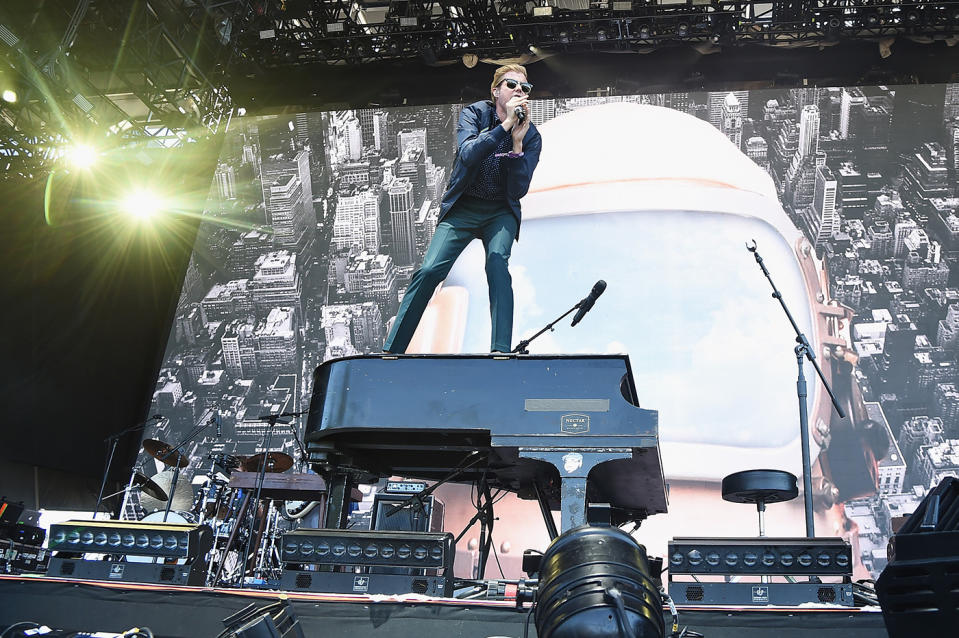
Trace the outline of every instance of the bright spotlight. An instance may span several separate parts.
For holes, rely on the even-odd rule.
[[[18,98],[17,94],[14,90],[9,89],[2,91],[2,97],[3,101],[10,103],[15,103]]]
[[[96,162],[98,154],[96,150],[91,146],[84,144],[76,144],[67,150],[67,160],[72,167],[85,170],[90,168]]]
[[[147,189],[137,189],[126,196],[122,201],[121,205],[123,212],[138,220],[145,221],[157,215],[163,209],[165,204],[163,200],[151,190]]]

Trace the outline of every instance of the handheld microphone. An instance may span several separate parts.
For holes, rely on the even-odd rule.
[[[577,304],[579,308],[571,323],[571,327],[575,326],[593,306],[596,300],[605,290],[608,284],[603,280],[599,280],[594,285],[589,295]]]
[[[520,123],[522,123],[526,118],[526,113],[525,109],[521,106],[514,107],[514,113]]]

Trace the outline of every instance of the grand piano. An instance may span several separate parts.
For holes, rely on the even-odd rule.
[[[487,355],[366,355],[326,361],[315,370],[311,404],[304,438],[313,468],[327,476],[396,475],[412,478],[461,482],[486,481],[489,486],[515,491],[522,498],[538,499],[545,513],[559,508],[562,531],[587,523],[588,503],[608,503],[613,522],[639,521],[667,510],[667,497],[658,444],[658,412],[640,408],[627,355],[523,355],[494,353]]]

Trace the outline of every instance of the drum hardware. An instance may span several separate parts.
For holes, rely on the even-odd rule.
[[[167,443],[154,439],[147,439],[143,441],[142,447],[149,455],[164,464],[173,467],[173,475],[170,489],[167,493],[176,496],[176,487],[178,482],[180,470],[188,466],[189,462],[188,458],[180,452],[181,448],[194,439],[206,428],[217,423],[217,416],[213,415],[204,422],[198,425],[180,441],[177,445],[172,447]],[[170,498],[166,503],[164,515],[164,521],[169,513],[174,500]]]
[[[259,472],[265,460],[266,466],[265,472],[282,473],[289,469],[293,466],[293,458],[289,455],[282,452],[272,451],[272,452],[253,455],[241,461],[240,466],[240,470],[248,472]]]
[[[178,481],[174,488],[174,479],[175,471],[165,470],[150,477],[150,482],[155,486],[160,497],[158,498],[140,488],[140,504],[148,514],[156,510],[164,511],[170,505],[170,511],[191,511],[194,503],[194,495],[192,487],[189,483]]]
[[[258,472],[253,496],[254,508],[251,525],[251,532],[248,536],[242,556],[244,563],[244,573],[248,564],[252,572],[256,567],[256,561],[251,559],[251,554],[255,558],[262,540],[262,536],[267,516],[261,517],[257,537],[257,546],[252,546],[253,538],[252,527],[255,523],[261,497],[262,488],[268,469],[278,472],[285,471],[294,465],[292,457],[281,452],[274,452],[270,450],[275,426],[278,422],[289,425],[290,420],[281,420],[287,417],[296,417],[303,413],[282,413],[261,416],[257,420],[265,422],[267,426],[264,433],[263,453],[252,456],[245,460],[248,465],[242,468],[248,471],[254,468]],[[294,428],[291,424],[290,428],[294,435],[294,439],[299,446],[299,439]],[[240,577],[239,587],[244,587],[244,578]]]
[[[145,439],[142,444],[143,449],[152,457],[171,467],[186,468],[190,462],[187,458],[177,450],[185,444],[182,443],[175,448],[162,441],[154,439]]]
[[[215,471],[219,468],[228,475],[234,470],[239,468],[241,463],[240,457],[222,452],[218,453],[212,453],[212,452],[207,455],[207,459],[213,461],[213,465],[210,471]]]
[[[141,490],[141,492],[158,500],[165,501],[169,498],[162,488],[149,478],[139,472],[134,472],[133,479],[133,485]]]
[[[109,443],[110,447],[96,503],[93,511],[95,519],[104,498],[104,493],[119,440],[126,434],[144,429],[148,423],[163,418],[161,414],[156,414],[145,420],[128,427],[104,439],[104,443]]]
[[[155,500],[164,502],[168,499],[167,492],[155,482],[140,472],[135,470],[132,474],[129,483],[124,489],[102,497],[104,500],[120,494],[127,494],[134,489],[139,489],[141,493],[146,495]]]

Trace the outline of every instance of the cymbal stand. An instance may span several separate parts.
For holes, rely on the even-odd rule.
[[[176,454],[182,448],[188,443],[193,440],[205,429],[215,422],[215,417],[212,417],[204,423],[197,426],[179,443],[174,447],[170,448],[159,460],[163,462],[172,455]],[[178,461],[174,467],[174,472],[163,518],[163,522],[167,521],[172,504],[180,472],[180,465]]]
[[[230,552],[245,520],[250,500],[250,494],[241,488],[234,497],[230,506],[230,513],[226,519],[234,521],[228,538],[220,556],[219,564],[211,582],[210,586],[215,587],[219,584]],[[241,586],[246,563],[246,559],[241,555],[238,560],[240,571],[239,577]],[[248,531],[252,536],[252,528]],[[237,508],[235,514],[233,508]]]
[[[97,499],[93,513],[94,520],[98,513],[104,497],[104,493],[109,474],[118,444],[119,439],[123,437],[125,434],[144,429],[149,422],[163,418],[158,414],[135,424],[107,437],[103,442],[111,444],[105,467]],[[132,488],[133,476],[131,475],[130,482],[127,489]]]
[[[278,524],[278,513],[274,502],[271,498],[269,501],[269,506],[264,508],[264,515],[266,522],[259,540],[259,558],[253,575],[263,576],[267,568],[268,561],[273,555]]]

